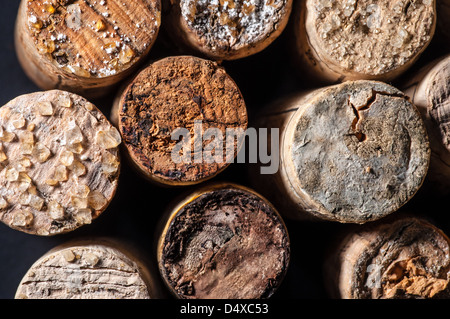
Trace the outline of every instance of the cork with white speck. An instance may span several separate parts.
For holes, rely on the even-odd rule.
[[[161,5],[159,0],[143,0],[131,1],[113,0],[101,1],[75,0],[22,0],[16,21],[15,40],[17,55],[26,74],[43,90],[58,89],[70,91],[91,98],[105,95],[110,88],[129,75],[135,70],[141,60],[147,56],[157,37],[160,25]]]
[[[31,234],[45,236],[65,233],[92,222],[106,209],[116,192],[120,167],[120,162],[118,146],[121,142],[120,133],[94,105],[78,95],[57,90],[27,94],[16,98],[0,108],[0,221],[13,228]]]
[[[293,14],[293,24],[295,40],[294,50],[300,66],[310,76],[323,83],[334,83],[338,81],[366,79],[388,82],[396,78],[412,66],[421,54],[428,46],[434,35],[436,24],[436,5],[435,0],[412,1],[406,0],[395,1],[351,0],[340,1],[324,0],[303,0],[298,2]]]
[[[141,253],[111,239],[95,239],[67,243],[53,249],[37,260],[30,268],[24,276],[17,289],[15,299],[153,299],[161,297],[160,287],[152,267],[143,257]]]
[[[284,30],[289,19],[292,7],[293,0],[249,0],[245,1],[239,0],[177,0],[171,2],[168,15],[164,17],[170,34],[181,48],[187,48],[214,60],[233,60],[245,57],[262,51],[274,41]]]

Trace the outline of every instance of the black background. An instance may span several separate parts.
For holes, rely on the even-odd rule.
[[[154,259],[154,242],[156,225],[166,207],[182,192],[193,190],[196,186],[179,189],[160,188],[150,184],[129,167],[126,161],[122,166],[118,191],[110,206],[97,220],[68,234],[49,237],[32,236],[12,229],[0,223],[0,299],[12,299],[20,281],[31,265],[46,252],[58,245],[73,239],[89,237],[109,237],[124,241],[136,247],[152,260]],[[269,102],[292,92],[296,92],[309,87],[309,79],[304,79],[294,67],[289,52],[290,33],[287,31],[266,50],[251,57],[236,61],[223,62],[223,65],[239,86],[247,103],[250,121],[254,118],[255,114]],[[285,220],[290,234],[292,255],[289,270],[280,288],[272,298],[277,299],[329,299],[322,275],[323,263],[327,248],[333,243],[337,233],[345,230],[345,225],[326,222],[302,222]],[[14,26],[19,0],[2,0],[0,10],[0,105],[4,105],[12,99],[22,94],[34,92],[39,90],[25,75],[16,59],[13,36]],[[424,187],[402,210],[428,218],[450,235],[449,198],[438,197]],[[220,181],[230,181],[250,186],[247,177],[247,168],[245,164],[233,164],[213,180]],[[434,58],[450,52],[448,44],[444,44],[434,41],[417,63],[405,76],[406,78],[418,68]],[[178,54],[172,47],[172,43],[162,33],[150,54],[149,59]],[[93,101],[108,117],[114,95],[109,95],[101,100]],[[172,298],[168,293],[165,298]]]

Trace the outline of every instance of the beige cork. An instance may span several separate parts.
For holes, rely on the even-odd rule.
[[[427,178],[432,183],[429,183],[433,188],[443,194],[449,194],[450,190],[450,88],[450,56],[448,55],[435,60],[421,69],[404,84],[404,90],[411,100],[419,109],[425,122],[430,139],[430,143],[432,152],[429,172]]]
[[[157,253],[160,272],[168,288],[177,298],[186,299],[258,299],[271,297],[276,291],[283,279],[288,267],[290,256],[290,243],[287,230],[282,219],[274,207],[262,196],[250,189],[235,184],[215,183],[198,189],[175,204],[174,209],[169,211],[164,220],[164,226],[159,238]]]
[[[429,166],[430,150],[426,129],[419,113],[402,92],[391,86],[381,82],[360,80],[323,88],[307,93],[301,94],[280,102],[261,114],[260,127],[280,129],[280,167],[276,173],[264,175],[258,170],[252,170],[252,182],[255,188],[270,199],[285,216],[296,219],[310,218],[348,223],[364,223],[382,218],[394,212],[410,200],[423,184]]]
[[[226,143],[227,128],[243,131],[247,128],[247,112],[244,99],[237,85],[224,69],[215,62],[191,56],[176,56],[162,59],[151,64],[140,72],[118,97],[112,111],[112,120],[118,127],[123,137],[124,145],[132,163],[142,175],[159,184],[173,186],[182,186],[200,183],[214,177],[225,169],[233,160],[242,144],[242,140],[238,139],[231,144]],[[209,128],[217,130],[223,141],[212,153],[217,159],[205,160],[205,150],[210,141],[204,134]],[[172,133],[179,129],[185,129],[189,134],[190,142],[185,144],[190,148],[185,152],[175,153],[174,149],[182,142],[179,138],[172,138]],[[174,154],[180,154],[180,160],[174,160]]]
[[[411,67],[424,50],[428,47],[434,35],[436,22],[435,0],[417,1],[402,0],[398,1],[349,0],[341,1],[319,0],[301,0],[296,5],[293,24],[295,41],[295,55],[298,59],[303,70],[311,77],[323,83],[334,83],[338,81],[367,79],[387,82],[394,79]]]
[[[104,211],[112,199],[117,189],[120,164],[118,147],[121,142],[120,133],[94,105],[78,95],[58,90],[28,94],[15,98],[0,109],[0,139],[1,143],[0,202],[0,220],[11,227],[27,233],[46,236],[69,232],[85,224],[89,224]]]
[[[22,0],[17,17],[15,35],[16,51],[20,62],[27,75],[43,90],[58,89],[70,91],[91,98],[98,97],[106,94],[110,88],[131,74],[136,68],[141,60],[147,56],[158,34],[160,23],[161,5],[159,0],[135,0],[131,1],[109,0],[88,1],[84,0]]]
[[[450,264],[449,252],[450,246],[450,239],[439,229],[425,220],[409,217],[403,217],[397,219],[364,225],[360,228],[352,229],[338,244],[326,261],[325,268],[325,277],[331,298],[354,299],[415,299],[446,298],[450,296],[449,278]]]
[[[109,239],[95,239],[67,243],[51,250],[34,263],[24,276],[18,287],[15,297],[17,299],[156,299],[162,296],[154,270],[136,251],[119,242]]]
[[[233,60],[243,58],[262,51],[272,43],[282,32],[285,28],[289,19],[292,8],[293,0],[254,0],[250,1],[232,0],[226,1],[176,0],[170,2],[170,7],[164,19],[167,23],[168,32],[182,48],[187,48],[212,59],[219,60]]]

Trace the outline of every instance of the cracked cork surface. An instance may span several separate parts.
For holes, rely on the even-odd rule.
[[[314,66],[316,75],[330,82],[346,80],[371,79],[385,81],[391,80],[399,75],[412,65],[429,44],[434,34],[436,21],[435,0],[412,1],[408,0],[393,1],[353,0],[340,1],[324,0],[308,0],[303,3],[303,7],[299,8],[305,16],[297,20],[296,28],[301,54],[306,55],[305,60],[309,65]]]
[[[105,0],[100,1],[76,0],[23,0],[19,12],[16,29],[16,46],[22,64],[32,79],[44,89],[50,89],[57,88],[72,91],[79,91],[92,86],[96,88],[114,84],[126,76],[141,59],[146,56],[157,37],[160,24],[161,3],[157,0],[135,0],[131,1]]]
[[[400,91],[384,83],[369,81],[354,81],[322,89],[311,95],[298,106],[298,111],[291,117],[284,142],[285,167],[287,178],[295,194],[294,198],[302,210],[322,219],[344,222],[363,223],[381,218],[394,212],[411,199],[421,186],[427,173],[430,157],[430,149],[426,129],[418,111]]]
[[[125,253],[121,250],[106,244],[80,244],[67,247],[57,247],[36,261],[26,273],[18,287],[15,297],[17,299],[146,299],[155,298],[155,293],[152,288],[148,271],[135,257]]]
[[[375,225],[365,225],[362,229],[352,232],[346,236],[326,267],[329,278],[335,285],[334,296],[338,298],[353,299],[397,299],[416,298],[420,299],[437,298],[448,298],[450,294],[449,284],[450,276],[450,260],[449,256],[450,240],[443,232],[425,220],[408,217],[404,217],[393,221],[380,223]]]
[[[0,110],[0,220],[12,228],[31,234],[46,236],[69,232],[85,224],[89,224],[104,211],[112,199],[117,189],[120,164],[118,146],[121,142],[120,134],[94,105],[78,95],[58,90],[33,93],[18,97],[5,105]]]
[[[241,93],[234,81],[228,76],[225,70],[214,62],[190,56],[167,57],[154,63],[141,72],[123,92],[113,111],[113,121],[117,122],[130,158],[140,172],[154,181],[168,185],[185,185],[200,182],[213,177],[229,165],[228,154],[234,158],[241,144],[241,140],[234,140],[233,149],[228,149],[224,143],[217,146],[217,150],[211,153],[222,158],[211,163],[198,156],[203,154],[208,144],[207,137],[200,145],[196,136],[203,135],[209,128],[217,130],[225,138],[227,129],[237,129],[246,130],[248,121],[245,103]],[[186,152],[188,158],[178,163],[173,160],[172,153],[179,142],[178,138],[172,141],[171,135],[177,128],[183,128],[189,132],[190,142],[186,142],[191,152]],[[201,121],[201,130],[196,130],[195,121]]]
[[[233,185],[222,186],[203,190],[189,200],[182,202],[177,210],[173,212],[160,239],[158,258],[161,273],[169,287],[179,298],[191,299],[195,298],[204,299],[216,298],[221,299],[268,298],[273,294],[281,282],[288,267],[290,252],[290,246],[287,231],[281,218],[271,205],[257,194]]]
[[[247,1],[237,0],[224,1],[220,0],[211,1],[199,0],[175,0],[167,20],[172,24],[172,29],[185,35],[181,37],[187,45],[211,58],[228,60],[241,58],[261,51],[273,42],[283,31],[288,21],[292,6],[292,0],[251,0]]]

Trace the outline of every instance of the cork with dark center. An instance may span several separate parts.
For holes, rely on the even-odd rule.
[[[135,0],[131,1],[103,0],[94,1],[90,0],[23,0],[19,10],[16,28],[16,49],[20,62],[31,79],[43,89],[62,89],[89,96],[99,96],[106,93],[107,89],[126,77],[148,53],[157,36],[160,24],[161,5],[159,0]]]
[[[254,0],[244,1],[240,0],[218,1],[192,0],[178,0],[171,2],[170,11],[165,19],[170,34],[179,45],[189,48],[210,58],[221,60],[230,60],[242,58],[260,52],[268,46],[281,34],[288,22],[292,7],[292,0]]]
[[[178,298],[219,299],[249,299],[270,297],[281,283],[289,263],[290,247],[287,231],[281,218],[273,207],[264,199],[252,191],[235,185],[221,185],[201,190],[186,200],[180,203],[177,209],[172,212],[159,241],[158,260],[161,273],[169,288]]]
[[[450,194],[450,56],[448,55],[430,63],[421,70],[411,77],[405,85],[405,93],[410,96],[412,101],[419,109],[425,122],[430,139],[431,151],[432,149],[430,167],[427,178],[430,182],[429,185],[443,194]]]
[[[308,94],[300,95],[278,105],[279,110],[265,116],[265,127],[281,127],[280,138],[280,169],[276,174],[256,176],[255,185],[260,185],[258,189],[278,206],[281,212],[295,219],[310,217],[346,223],[363,223],[379,219],[393,213],[410,200],[422,185],[428,170],[430,157],[430,149],[426,129],[419,113],[402,92],[382,82],[366,81],[351,81],[338,85],[319,89]]]
[[[121,142],[120,133],[92,103],[77,95],[62,91],[55,90],[22,95],[0,108],[0,220],[15,229],[28,233],[46,236],[69,232],[85,224],[89,224],[104,211],[112,199],[117,189],[120,164],[118,146]]]
[[[15,297],[17,299],[150,299],[159,297],[159,292],[154,280],[154,276],[144,263],[135,255],[112,242],[93,242],[69,243],[55,248],[37,260],[30,268],[24,276],[18,287]]]
[[[425,220],[404,217],[393,221],[378,223],[374,225],[365,225],[361,228],[350,232],[342,241],[325,265],[326,277],[333,298],[354,299],[415,299],[448,298],[450,294],[449,280],[450,262],[449,256],[450,242],[449,238],[439,229]]]
[[[125,90],[113,110],[113,120],[117,123],[123,137],[124,143],[132,161],[143,174],[156,182],[169,185],[183,185],[197,183],[213,177],[228,166],[230,162],[227,152],[234,158],[241,143],[237,140],[231,144],[226,145],[226,131],[233,129],[245,130],[247,126],[247,114],[244,100],[239,89],[223,68],[213,62],[190,56],[167,57],[153,63],[139,74]],[[199,151],[203,152],[209,143],[206,138],[201,142],[194,137],[206,132],[209,128],[219,130],[224,143],[217,147],[217,155],[222,157],[212,162],[206,161],[201,157],[198,161]],[[180,128],[188,129],[190,136],[191,154],[188,153],[188,160],[175,162],[172,158],[174,148],[180,141],[171,138],[172,133]],[[200,126],[196,126],[194,122],[201,122]]]
[[[338,81],[366,79],[385,81],[393,80],[412,66],[417,59],[430,43],[435,31],[436,19],[435,0],[415,1],[403,0],[399,1],[347,0],[343,1],[317,0],[304,0],[299,2],[296,11],[294,31],[296,39],[296,50],[304,69],[317,79],[330,83]]]

